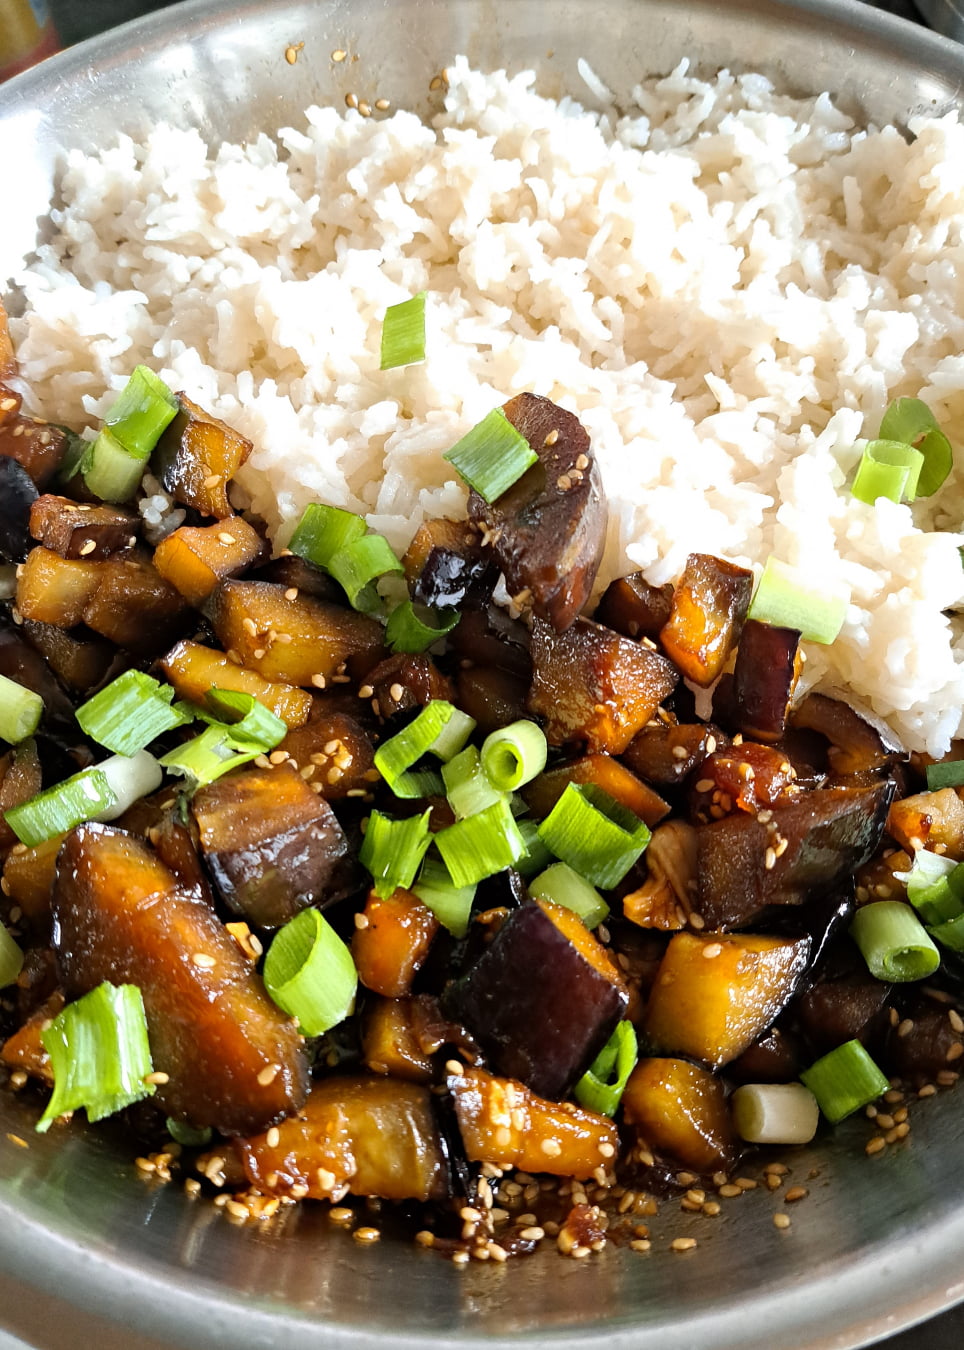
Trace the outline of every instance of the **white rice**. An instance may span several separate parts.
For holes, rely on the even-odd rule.
[[[847,488],[865,436],[873,436],[889,399],[906,394],[925,400],[953,441],[964,445],[964,130],[954,116],[915,122],[910,143],[893,128],[858,129],[825,96],[802,102],[778,95],[761,75],[695,80],[685,66],[636,90],[636,109],[618,120],[538,96],[533,75],[477,74],[460,58],[450,70],[445,110],[430,128],[406,111],[380,119],[327,108],[308,109],[305,128],[210,152],[198,135],[159,127],[143,146],[124,138],[95,157],[71,156],[63,178],[56,236],[22,278],[29,310],[12,328],[37,411],[79,425],[100,415],[135,363],[144,362],[251,438],[256,448],[240,482],[282,545],[305,503],[317,499],[359,510],[401,550],[424,515],[461,515],[465,494],[440,456],[490,409],[523,389],[547,395],[579,415],[592,436],[612,508],[604,578],[639,567],[656,583],[677,577],[690,550],[717,553],[758,567],[772,551],[823,586],[850,590],[848,621],[833,648],[809,647],[808,676],[851,687],[914,747],[940,753],[960,731],[964,704],[964,636],[946,611],[962,601],[961,522],[962,460],[937,496],[911,506],[855,502]],[[378,371],[384,308],[425,288],[428,292],[428,361],[389,373]],[[581,75],[597,95],[607,92],[587,66]]]

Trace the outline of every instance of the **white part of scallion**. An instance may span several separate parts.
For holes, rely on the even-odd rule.
[[[13,744],[17,744],[32,735],[36,731],[43,713],[43,700],[39,695],[15,681],[0,675],[0,740]]]
[[[812,1092],[798,1082],[772,1084],[746,1084],[736,1089],[730,1100],[735,1127],[741,1138],[748,1142],[765,1145],[798,1145],[810,1142],[817,1131],[820,1111],[818,1103]]]
[[[114,756],[95,766],[107,781],[116,799],[113,804],[103,809],[91,818],[103,822],[116,819],[135,803],[158,789],[163,781],[163,771],[159,762],[145,749],[132,756]]]
[[[318,910],[309,907],[283,926],[274,937],[265,959],[264,978],[269,995],[282,1010],[297,1018],[302,1031],[309,1036],[321,1035],[344,1020],[352,1012],[358,981],[357,973],[350,950]]]

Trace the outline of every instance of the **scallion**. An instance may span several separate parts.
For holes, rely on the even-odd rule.
[[[536,875],[546,869],[553,860],[553,855],[540,836],[538,823],[530,818],[517,819],[517,825],[526,845],[527,853],[514,865],[522,876],[528,878]]]
[[[177,413],[178,405],[176,398],[164,382],[146,367],[138,365],[106,415],[104,427],[94,441],[86,446],[79,467],[88,491],[105,501],[123,502],[131,498],[139,486],[152,451],[163,431]]]
[[[633,1023],[624,1019],[617,1026],[609,1039],[586,1072],[576,1084],[574,1094],[578,1102],[587,1109],[611,1117],[616,1113],[629,1078],[638,1060],[638,1043]]]
[[[464,938],[468,930],[471,911],[476,891],[476,885],[456,886],[444,864],[432,858],[426,858],[412,890],[435,915],[443,926],[458,939]]]
[[[953,453],[946,435],[941,431],[932,411],[921,399],[900,398],[889,405],[880,424],[879,433],[880,438],[903,442],[914,447],[924,458],[917,485],[917,496],[930,496],[940,488],[950,473],[953,463]]]
[[[951,951],[959,953],[964,951],[964,910],[958,916],[928,928],[929,935],[942,946]]]
[[[443,458],[454,466],[462,478],[488,502],[492,503],[519,479],[538,457],[525,438],[508,420],[502,410],[498,408],[493,410],[464,436]]]
[[[0,674],[0,739],[14,745],[33,735],[39,725],[44,706],[42,697],[15,681]]]
[[[83,1107],[92,1123],[154,1093],[155,1087],[145,1081],[153,1071],[143,999],[140,990],[134,985],[115,986],[106,982],[65,1008],[40,1035],[50,1059],[55,1082],[52,1096],[36,1128],[43,1134],[55,1119]]]
[[[475,726],[475,721],[446,701],[437,699],[429,702],[408,726],[380,746],[375,752],[374,764],[396,796],[404,799],[441,794],[443,778],[433,770],[414,772],[411,767],[426,754],[438,754],[439,748],[443,751],[441,758],[450,758],[467,739]]]
[[[764,1145],[801,1145],[812,1141],[819,1123],[820,1108],[813,1093],[803,1083],[785,1083],[745,1084],[736,1089],[729,1100],[733,1119],[738,1135],[747,1142]]]
[[[588,929],[593,929],[609,916],[609,907],[597,890],[580,876],[565,862],[555,862],[529,882],[529,891],[534,897],[549,899],[569,909],[578,915]]]
[[[22,951],[5,926],[0,922],[0,989],[5,988],[15,982],[23,966],[24,956]]]
[[[382,371],[425,361],[425,325],[426,291],[421,291],[409,299],[388,307],[384,316],[381,339],[380,367]]]
[[[570,783],[540,827],[539,832],[545,844],[553,854],[594,885],[607,888],[617,885],[644,851],[651,837],[649,829],[642,820],[595,785]]]
[[[301,1030],[308,1036],[320,1035],[343,1021],[352,1012],[358,979],[350,950],[318,910],[312,907],[302,911],[280,929],[269,946],[264,965],[264,982],[270,996],[280,1008],[298,1020]]]
[[[859,1041],[854,1039],[837,1047],[819,1059],[800,1075],[802,1082],[814,1095],[822,1113],[835,1124],[877,1099],[890,1088],[888,1080]]]
[[[442,776],[447,799],[457,819],[462,820],[477,814],[501,800],[505,794],[495,787],[483,769],[479,750],[470,744],[443,767]]]
[[[289,547],[292,552],[327,571],[332,558],[366,535],[366,527],[363,518],[342,508],[311,502],[306,508],[289,542]]]
[[[912,869],[905,873],[895,873],[895,878],[905,883],[909,900],[926,924],[937,925],[954,919],[964,912],[964,866],[944,856],[922,849],[915,852]]]
[[[526,854],[525,842],[518,829],[507,801],[504,797],[472,817],[459,821],[436,834],[434,840],[456,887],[472,885],[514,864]]]
[[[483,744],[481,752],[482,765],[494,786],[501,791],[512,792],[533,779],[544,769],[547,758],[547,742],[544,732],[534,721],[523,719],[490,733]]]
[[[383,575],[403,572],[402,565],[385,538],[378,534],[366,534],[332,557],[327,567],[328,572],[343,588],[352,607],[363,612],[374,613],[382,604],[373,583]]]
[[[805,574],[771,556],[767,560],[758,587],[750,605],[748,618],[798,631],[805,640],[826,644],[832,643],[838,635],[845,619],[850,598],[814,586]]]
[[[168,1117],[165,1123],[165,1127],[169,1136],[182,1147],[195,1148],[205,1147],[212,1140],[213,1132],[209,1126],[199,1129],[191,1126],[185,1122]]]
[[[194,791],[215,781],[232,770],[254,760],[262,751],[255,745],[234,736],[231,728],[220,724],[210,725],[203,733],[162,756],[159,762],[164,769],[187,780],[189,790]]]
[[[964,786],[964,760],[949,760],[926,766],[926,778],[927,786],[930,791],[936,791],[946,788],[953,788]]]
[[[96,819],[101,813],[112,809],[117,803],[117,797],[106,776],[97,768],[89,768],[44,791],[24,803],[6,811],[3,817],[22,843],[32,848],[57,834],[64,833],[85,822]]]
[[[850,927],[850,932],[861,952],[872,975],[879,980],[890,982],[911,982],[926,978],[936,970],[940,963],[940,954],[910,906],[901,902],[884,900],[866,904],[857,909]]]
[[[375,894],[385,899],[399,888],[410,889],[431,841],[429,826],[431,808],[420,815],[402,819],[394,819],[374,809],[371,813],[359,855],[360,861],[373,876]]]
[[[852,496],[872,506],[877,499],[883,497],[895,503],[914,500],[917,494],[918,481],[924,465],[924,456],[911,446],[897,440],[877,439],[866,443],[851,490]]]
[[[83,704],[76,712],[77,722],[87,735],[116,754],[130,756],[143,749],[161,734],[190,720],[182,705],[173,706],[174,689],[137,670],[128,670]]]
[[[251,694],[234,690],[226,690],[215,687],[206,694],[206,703],[217,723],[228,728],[238,750],[256,746],[263,753],[275,748],[288,733],[287,723]],[[202,712],[202,718],[209,720]],[[246,747],[241,742],[250,743]]]
[[[389,617],[386,627],[386,641],[392,651],[398,654],[417,654],[425,651],[441,638],[453,631],[460,618],[458,611],[453,608],[434,610],[424,606],[415,607],[410,600],[405,600],[395,607]]]
[[[96,768],[108,784],[114,795],[114,802],[89,818],[100,821],[110,821],[120,816],[138,801],[158,789],[163,782],[163,772],[159,761],[145,749],[131,756],[116,755],[99,763]]]

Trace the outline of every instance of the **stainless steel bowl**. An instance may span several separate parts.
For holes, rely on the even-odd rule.
[[[429,1341],[442,1348],[481,1339],[493,1347],[555,1341],[610,1350],[852,1347],[909,1325],[964,1297],[964,1092],[963,1088],[915,1107],[910,1142],[873,1160],[865,1157],[866,1122],[856,1121],[793,1159],[793,1176],[811,1189],[783,1234],[770,1221],[778,1202],[761,1188],[725,1206],[723,1218],[695,1222],[669,1202],[654,1226],[654,1252],[645,1256],[612,1247],[588,1262],[563,1261],[552,1251],[504,1266],[476,1265],[464,1270],[399,1240],[363,1250],[308,1207],[277,1228],[237,1227],[208,1204],[138,1178],[117,1138],[76,1128],[35,1136],[35,1110],[17,1098],[0,1097],[0,1322],[64,1348],[99,1340],[131,1348],[164,1345],[258,1347],[415,1350]],[[0,278],[9,277],[41,233],[64,151],[107,144],[121,130],[136,134],[158,119],[199,128],[209,139],[240,138],[293,121],[311,100],[342,102],[349,91],[430,112],[429,78],[459,52],[483,66],[536,67],[546,92],[569,91],[593,104],[575,66],[582,54],[621,100],[643,74],[666,72],[685,54],[700,68],[763,69],[795,93],[831,89],[848,109],[876,121],[905,122],[913,112],[958,106],[964,80],[964,48],[849,0],[543,0],[192,0],[73,49],[0,89]],[[684,1257],[665,1250],[673,1235],[697,1235],[699,1247]],[[331,63],[336,47],[358,55],[355,62]],[[296,65],[286,63],[285,48],[303,41]]]

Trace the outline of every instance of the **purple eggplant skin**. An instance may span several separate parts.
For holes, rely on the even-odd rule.
[[[785,1083],[795,1081],[808,1061],[802,1056],[799,1038],[793,1033],[773,1025],[742,1054],[726,1066],[726,1077],[739,1084],[760,1083]]]
[[[485,1053],[494,1073],[520,1080],[540,1096],[557,1100],[575,1083],[605,1043],[628,1006],[628,994],[614,970],[612,979],[589,962],[537,902],[529,900],[509,914],[495,938],[467,974],[447,987],[441,999],[444,1013],[465,1025]]]
[[[7,627],[0,619],[0,674],[24,686],[40,696],[44,703],[43,727],[53,732],[63,733],[78,741],[82,739],[74,717],[73,706],[60,684],[41,655],[23,639],[19,630],[13,627]]]
[[[647,582],[642,572],[636,572],[613,581],[605,591],[593,616],[596,621],[627,637],[657,639],[662,629],[668,621],[672,610],[673,586],[668,584],[658,588]]]
[[[297,555],[289,553],[261,564],[246,573],[246,579],[269,582],[283,586],[287,589],[294,588],[301,593],[326,602],[343,604],[345,599],[344,590],[328,573]]]
[[[736,813],[698,828],[699,913],[708,929],[722,931],[748,926],[769,906],[800,905],[812,897],[830,891],[872,856],[880,841],[896,786],[890,778],[859,787],[817,789],[807,792],[785,806],[772,808],[762,823],[755,815]]]
[[[498,580],[499,569],[480,548],[466,548],[464,552],[442,546],[435,546],[431,550],[412,588],[412,597],[415,602],[436,608],[453,607],[478,607],[487,603]]]
[[[847,703],[812,691],[794,710],[791,718],[793,726],[819,733],[830,742],[827,754],[829,768],[834,774],[842,776],[888,769],[907,759],[907,754],[886,727],[873,724]]]
[[[857,1039],[873,1054],[887,1026],[886,1008],[894,987],[868,975],[865,970],[863,974],[858,972],[844,980],[830,979],[818,981],[797,1000],[794,1009],[795,1023],[813,1050],[815,1056],[820,1056],[853,1039]]]
[[[601,477],[586,431],[576,417],[542,396],[524,392],[508,402],[501,410],[538,456],[538,460],[492,505],[473,489],[469,494],[468,517],[480,528],[517,604],[564,632],[584,608],[591,594],[605,546],[608,512]]]
[[[879,1052],[879,1062],[884,1072],[916,1086],[939,1081],[942,1072],[960,1073],[961,1057],[960,1047],[964,1042],[964,1034],[956,1030],[949,1017],[950,1012],[956,1012],[958,1020],[964,1013],[964,1000],[941,991],[913,986],[902,998],[896,1022],[890,1017],[883,1045]]]
[[[24,562],[33,544],[29,530],[30,510],[39,493],[33,480],[22,465],[11,457],[0,455],[0,560],[16,563]]]
[[[798,656],[800,633],[793,629],[776,626],[748,619],[743,626],[735,663],[733,693],[738,730],[753,740],[766,744],[776,743],[784,735],[789,704],[799,669]]]
[[[532,677],[531,635],[525,624],[511,617],[496,605],[491,604],[482,609],[465,611],[449,639],[449,646],[460,661],[487,668],[494,668],[512,675],[528,684]]]
[[[661,787],[679,787],[709,755],[729,745],[729,738],[713,723],[659,723],[643,728],[633,739],[620,756],[623,762],[648,784]]]

